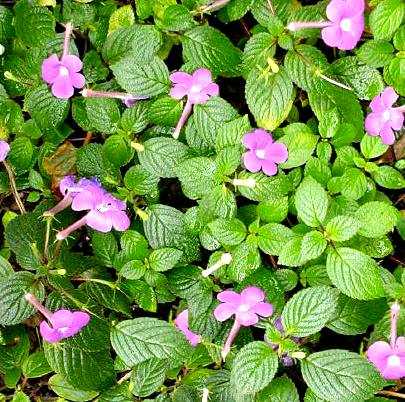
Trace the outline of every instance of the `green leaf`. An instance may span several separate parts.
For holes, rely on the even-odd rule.
[[[301,366],[302,374],[306,383],[314,392],[318,397],[333,402],[353,402],[367,399],[372,397],[374,393],[381,389],[384,383],[381,377],[373,365],[364,358],[355,353],[337,349],[333,349],[311,354],[308,358],[302,361]]]
[[[132,393],[136,396],[140,397],[144,397],[148,396],[157,391],[159,387],[163,384],[166,376],[166,372],[168,368],[168,361],[156,358],[151,358],[138,364],[133,368],[131,378],[131,383],[133,384],[133,388]]]
[[[45,291],[41,282],[37,281],[34,275],[28,272],[17,272],[3,279],[0,280],[0,297],[2,301],[0,305],[0,325],[14,325],[24,321],[26,319],[35,313],[34,307],[26,301],[24,297],[26,293],[32,293],[41,301],[44,299]]]
[[[256,396],[256,402],[269,402],[267,401],[276,402],[299,402],[299,395],[293,381],[284,375],[283,377],[276,378],[264,389]]]
[[[55,19],[51,12],[45,7],[32,6],[28,0],[24,0],[17,3],[15,9],[15,18],[14,25],[17,37],[27,46],[36,46],[45,45],[46,42],[55,37]]]
[[[12,266],[4,257],[0,255],[0,278],[4,278],[3,279],[10,275],[14,273],[13,267]]]
[[[102,233],[94,230],[91,234],[92,245],[93,251],[95,255],[105,266],[109,267],[113,267],[114,263],[114,259],[118,252],[118,246],[114,236],[112,232],[106,233]]]
[[[336,319],[328,323],[328,327],[338,334],[347,335],[356,335],[366,333],[368,326],[377,322],[381,319],[386,309],[386,303],[383,299],[379,299],[370,301],[361,301],[350,298],[340,293],[339,297],[337,309]]]
[[[30,140],[26,137],[17,137],[11,144],[10,149],[8,156],[9,163],[10,162],[16,170],[18,174],[28,171],[32,167],[34,154],[34,148]]]
[[[226,219],[220,218],[208,224],[213,236],[224,246],[232,246],[240,244],[244,240],[246,236],[247,232],[245,225],[239,220],[235,218]]]
[[[375,137],[365,134],[360,142],[360,146],[362,154],[368,159],[372,159],[377,157],[380,156],[386,152],[389,147],[387,145],[383,144],[380,138],[381,137]]]
[[[119,85],[128,92],[134,95],[140,96],[151,97],[155,96],[167,91],[170,85],[168,68],[162,60],[156,56],[148,61],[140,61],[134,62],[133,57],[129,56],[112,65],[111,68]]]
[[[126,109],[122,114],[119,124],[119,126],[123,131],[129,135],[139,133],[143,131],[147,126],[149,122],[149,115],[148,117],[149,109],[145,102],[138,102],[131,107]]]
[[[320,184],[310,177],[306,177],[302,182],[298,188],[295,195],[295,204],[298,213],[298,217],[307,225],[313,227],[317,227],[323,223],[325,219],[328,207],[328,197],[326,192]]]
[[[175,167],[185,159],[188,147],[180,142],[172,138],[160,137],[156,137],[143,142],[144,150],[138,152],[138,158],[143,168],[158,177],[166,177],[164,178],[176,177]]]
[[[267,386],[274,377],[278,367],[278,359],[277,355],[267,343],[260,341],[256,341],[248,344],[240,350],[233,362],[231,371],[230,382],[235,395],[246,395],[255,393]]]
[[[222,33],[216,29],[206,25],[194,28],[186,32],[182,38],[183,50],[183,57],[185,62],[189,62],[194,66],[209,68],[215,75],[219,74],[226,75],[235,76],[239,73],[238,69],[241,62],[241,51],[233,45],[229,39]]]
[[[120,118],[120,112],[116,101],[112,99],[102,98],[86,98],[86,110],[90,125],[96,130],[105,133],[110,134],[116,132]]]
[[[296,236],[287,241],[283,246],[279,254],[278,264],[293,267],[300,266],[304,264],[305,260],[302,255],[301,251],[302,241],[302,237]]]
[[[356,234],[360,227],[360,222],[356,219],[350,216],[344,215],[340,215],[335,217],[330,221],[326,224],[325,232],[326,236],[333,241],[342,242],[350,239]]]
[[[396,223],[399,217],[399,214],[396,208],[385,202],[377,201],[374,201],[361,205],[354,215],[359,221],[361,225],[358,233],[363,236],[368,237],[378,238],[393,230]]]
[[[306,261],[317,258],[322,255],[327,245],[327,241],[322,233],[318,231],[314,230],[307,233],[304,236],[301,243],[301,258]]]
[[[385,0],[380,2],[374,10],[370,14],[370,27],[375,39],[380,40],[390,40],[403,21],[405,13],[405,4],[400,0]]]
[[[164,96],[159,98],[154,102],[150,105],[148,117],[150,121],[154,124],[163,126],[174,127],[179,119],[181,115],[182,111],[182,103],[168,96]]]
[[[314,151],[319,138],[314,135],[309,127],[302,123],[293,123],[283,128],[285,135],[280,138],[279,142],[284,143],[288,150],[288,160],[284,163],[280,165],[283,168],[288,169],[300,166],[306,163]]]
[[[126,260],[142,260],[147,257],[149,253],[148,248],[148,243],[143,235],[133,230],[128,230],[123,233],[120,240],[121,248],[120,255]]]
[[[46,130],[50,126],[55,128],[62,123],[67,116],[69,108],[69,101],[64,99],[59,99],[53,96],[48,87],[44,83],[36,88],[27,92],[24,103],[24,107],[30,114],[40,129]]]
[[[108,34],[110,34],[120,28],[124,28],[129,27],[134,24],[135,20],[134,13],[131,5],[126,5],[121,7],[114,11],[110,17],[109,21]]]
[[[402,73],[404,69],[405,61],[401,53],[402,52],[398,52],[395,58],[391,61],[389,65],[385,66],[384,71],[384,79],[388,85],[394,86],[394,88],[401,96],[405,96],[405,81],[403,73]]]
[[[298,292],[289,300],[284,308],[282,315],[282,319],[285,330],[289,335],[304,337],[317,333],[330,321],[335,318],[338,300],[338,291],[327,286],[315,286]]]
[[[376,183],[385,188],[392,189],[401,189],[405,187],[405,179],[403,175],[397,170],[392,167],[388,166],[379,166],[376,171],[371,174]]]
[[[266,71],[262,71],[257,68],[253,69],[249,74],[247,78],[245,92],[246,100],[250,110],[255,118],[258,126],[268,130],[272,130],[278,127],[287,117],[291,109],[293,102],[295,93],[293,85],[284,69],[280,66],[280,70],[275,74]]]
[[[212,159],[205,157],[198,157],[187,159],[177,165],[175,171],[181,183],[184,194],[191,199],[198,199],[211,192],[214,186],[219,184],[219,180],[215,176],[217,166]]]
[[[107,138],[103,145],[102,149],[104,157],[110,161],[114,165],[118,167],[124,166],[129,163],[132,158],[134,153],[127,140],[123,136],[117,135],[112,135]]]
[[[173,326],[164,321],[153,318],[138,318],[131,320],[120,321],[111,331],[111,343],[118,356],[130,367],[145,361],[151,358],[164,359],[170,359],[171,362],[178,363],[184,360],[190,350],[190,346],[184,335]]]
[[[56,374],[51,377],[48,382],[50,389],[54,391],[57,395],[70,401],[83,402],[93,400],[99,393],[95,391],[84,391],[77,388],[68,383],[64,377],[59,374]]]
[[[345,170],[344,174],[340,177],[341,194],[347,198],[357,200],[362,197],[367,190],[367,181],[366,177],[363,172],[359,169],[355,168],[350,168]]]
[[[163,248],[155,250],[151,253],[148,259],[149,264],[152,269],[156,271],[161,272],[169,270],[173,268],[177,264],[180,259],[182,255],[181,251],[176,249],[166,247],[168,248]]]
[[[237,246],[232,252],[232,263],[228,266],[227,271],[228,276],[235,282],[239,282],[246,278],[258,269],[261,263],[260,255],[256,245],[246,241]]]
[[[247,74],[252,70],[257,67],[264,68],[268,66],[268,58],[272,58],[274,56],[276,48],[276,38],[272,35],[268,33],[264,32],[260,32],[260,33],[253,35],[248,41],[245,46],[243,56],[243,69],[245,74]]]
[[[162,40],[161,33],[157,30],[155,26],[149,25],[134,25],[127,28],[120,28],[110,34],[104,44],[102,51],[103,58],[110,64],[118,62],[121,58],[130,54],[134,61],[147,61],[152,60],[154,56],[160,48]]]
[[[155,176],[145,169],[140,165],[135,165],[130,168],[126,173],[124,177],[124,183],[126,187],[133,192],[138,195],[144,195],[148,194],[153,193],[157,190],[157,186],[159,181],[159,177]]]
[[[228,122],[224,123],[218,127],[217,134],[215,140],[215,147],[217,151],[228,148],[228,147],[241,146],[243,136],[251,129],[248,116],[244,114],[244,116],[236,118]]]
[[[70,384],[76,389],[87,391],[92,391],[105,389],[109,387],[113,384],[115,377],[113,365],[113,361],[110,356],[108,339],[109,329],[107,323],[93,316],[90,323],[85,327],[75,336],[58,343],[44,343],[44,352],[49,364],[56,373],[61,375]]]
[[[393,57],[394,48],[390,42],[383,40],[377,40],[373,39],[367,41],[357,49],[356,53],[359,59],[363,62],[370,66],[375,68],[382,67],[388,64]]]
[[[288,197],[274,197],[270,199],[260,202],[257,207],[257,213],[261,220],[265,222],[273,222],[278,223],[283,221],[287,217],[288,211]]]
[[[43,376],[51,372],[52,370],[47,361],[43,352],[39,351],[32,354],[27,358],[24,361],[22,365],[22,370],[25,377],[30,378],[38,378]]]
[[[182,31],[193,28],[196,24],[190,11],[185,5],[174,4],[167,7],[164,12],[163,18],[161,23],[164,30],[173,31]]]
[[[86,83],[94,83],[105,80],[108,76],[109,72],[108,68],[104,65],[98,53],[94,50],[90,50],[90,51],[86,53],[83,59],[83,72],[86,79]]]
[[[288,241],[295,237],[295,235],[292,230],[287,227],[277,223],[269,223],[259,228],[257,232],[258,238],[258,245],[262,251],[270,255],[279,255],[284,247]]]
[[[370,300],[385,296],[382,277],[380,269],[377,264],[372,258],[361,252],[350,248],[343,247],[330,250],[327,259],[326,266],[328,274],[333,284],[343,293],[350,297],[361,300]]]

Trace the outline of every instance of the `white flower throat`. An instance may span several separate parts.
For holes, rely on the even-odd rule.
[[[263,160],[264,158],[265,160],[265,150],[263,149],[257,149],[255,152],[255,153],[257,157],[258,158]]]
[[[340,23],[340,27],[343,31],[348,32],[351,30],[352,26],[351,20],[347,18],[343,18]]]
[[[60,66],[59,69],[59,75],[62,76],[68,76],[69,74],[69,70],[64,66]]]

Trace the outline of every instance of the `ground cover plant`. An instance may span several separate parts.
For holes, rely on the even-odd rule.
[[[380,402],[405,398],[405,195],[405,136],[401,137],[404,115],[405,2],[398,0],[215,0],[62,0],[18,0],[0,4],[0,194],[3,235],[0,257],[0,401],[66,401],[253,402],[278,401]]]

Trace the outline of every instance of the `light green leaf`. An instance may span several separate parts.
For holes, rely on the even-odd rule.
[[[375,39],[380,40],[390,40],[403,21],[405,13],[405,4],[400,0],[382,0],[370,14],[370,27]]]
[[[280,138],[279,142],[284,143],[288,150],[288,160],[284,163],[280,165],[283,168],[288,169],[300,166],[306,163],[314,151],[318,140],[318,136],[314,135],[309,127],[302,123],[293,123],[283,128],[285,135]]]
[[[125,5],[115,10],[111,15],[109,20],[108,35],[120,28],[124,28],[129,27],[134,24],[135,20],[134,13],[131,5]]]
[[[325,229],[325,233],[327,237],[333,241],[341,242],[348,240],[356,234],[360,227],[360,222],[356,219],[350,216],[342,215],[338,215],[328,222]]]
[[[208,224],[213,236],[224,246],[232,246],[240,244],[244,240],[246,236],[247,232],[245,225],[239,220],[235,218],[227,219],[220,218]]]
[[[190,350],[190,346],[184,335],[173,326],[164,321],[153,318],[138,318],[131,320],[120,321],[111,331],[111,343],[118,356],[130,367],[145,361],[151,358],[164,359],[170,359],[170,361],[179,363],[185,359]]]
[[[382,67],[388,64],[393,57],[394,48],[390,42],[383,40],[377,40],[373,39],[367,41],[357,49],[356,53],[359,59],[370,66],[375,68]]]
[[[260,202],[257,207],[257,213],[261,220],[265,222],[273,222],[278,223],[283,221],[287,217],[288,211],[288,197],[274,197],[270,199]]]
[[[333,284],[343,293],[352,298],[363,300],[369,300],[379,298],[385,296],[382,277],[380,269],[377,264],[372,258],[361,252],[350,248],[343,247],[330,250],[327,259],[326,266],[328,274]]]
[[[360,143],[361,153],[368,159],[372,159],[382,155],[388,150],[388,146],[382,143],[381,138],[377,136],[372,136],[365,134]]]
[[[219,74],[235,76],[239,73],[238,69],[241,62],[241,51],[233,45],[225,35],[216,29],[206,25],[194,28],[186,32],[182,38],[183,50],[183,57],[185,62],[189,62],[198,67],[204,67],[210,69],[215,75]]]
[[[359,402],[372,397],[374,393],[381,389],[384,383],[381,377],[373,365],[364,358],[355,353],[337,349],[332,350],[328,350],[312,354],[302,362],[301,366],[302,374],[306,383],[314,392],[319,397],[332,402]]]
[[[30,354],[24,361],[22,365],[22,370],[25,377],[30,378],[36,378],[41,377],[51,372],[52,370],[47,361],[43,352],[41,351]]]
[[[399,171],[394,168],[390,166],[379,166],[376,171],[371,174],[376,183],[385,188],[392,189],[401,189],[405,187],[405,179],[403,175]]]
[[[317,227],[322,224],[326,216],[328,205],[328,197],[326,192],[320,184],[310,177],[306,177],[302,182],[298,188],[295,195],[295,204],[298,213],[298,217],[307,225],[313,227]]]
[[[292,380],[285,376],[276,378],[264,389],[256,396],[256,402],[298,402],[300,401],[298,392]]]
[[[103,133],[111,134],[117,131],[118,124],[121,117],[119,108],[116,101],[112,99],[102,98],[86,98],[85,102],[87,115],[90,124],[92,128]]]
[[[260,32],[260,33],[253,35],[248,41],[245,46],[243,56],[243,69],[246,75],[253,69],[257,67],[265,68],[268,67],[268,58],[272,58],[274,56],[276,48],[276,38],[272,35],[268,33],[264,32]]]
[[[168,370],[168,362],[165,360],[155,358],[151,358],[140,363],[135,366],[132,371],[131,382],[133,384],[133,388],[132,392],[135,396],[144,397],[151,395],[154,392],[162,385],[165,379],[167,368]]]
[[[54,391],[57,395],[70,401],[81,402],[89,401],[94,399],[99,393],[95,391],[84,391],[77,388],[68,383],[64,377],[58,374],[52,376],[49,380],[48,384],[50,389]]]
[[[232,260],[231,264],[227,267],[227,273],[231,280],[238,282],[243,280],[250,275],[260,267],[261,261],[260,255],[256,245],[246,241],[237,246],[232,252]]]
[[[298,292],[289,300],[284,308],[282,315],[282,319],[285,330],[290,335],[301,337],[309,336],[318,332],[330,321],[335,318],[338,300],[338,291],[328,286],[315,286]]]
[[[159,272],[166,271],[172,269],[177,263],[180,259],[182,255],[181,251],[176,249],[166,247],[168,248],[163,248],[155,250],[151,253],[148,259],[149,264],[152,269]]]
[[[314,230],[305,234],[302,240],[301,245],[301,258],[306,261],[317,258],[322,255],[327,245],[327,241],[322,233],[318,231]]]
[[[233,362],[231,371],[230,382],[235,395],[246,395],[255,393],[267,386],[274,377],[275,374],[278,367],[278,360],[277,355],[267,343],[260,341],[256,341],[248,344],[241,349]]]
[[[250,110],[255,118],[258,126],[268,130],[272,130],[276,128],[287,118],[293,103],[295,93],[293,85],[282,66],[280,70],[275,74],[255,68],[249,74],[247,78],[245,92],[246,100]]]
[[[358,233],[363,236],[368,237],[378,238],[391,231],[392,231],[399,217],[399,214],[396,208],[385,202],[377,201],[374,201],[361,205],[354,215],[359,221],[361,225]]]

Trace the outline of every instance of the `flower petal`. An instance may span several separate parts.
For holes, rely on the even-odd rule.
[[[91,210],[92,209],[96,207],[101,194],[97,194],[97,191],[89,191],[85,188],[84,190],[75,195],[72,202],[71,208],[75,211]]]
[[[74,91],[70,78],[66,76],[58,76],[55,80],[52,85],[52,94],[56,97],[62,99],[68,99],[73,96],[74,92]]]
[[[333,47],[337,47],[340,45],[342,36],[342,31],[338,25],[332,25],[330,26],[322,29],[321,32],[321,36],[323,40],[328,46]]]
[[[395,140],[395,136],[393,130],[392,130],[390,125],[388,121],[383,127],[381,130],[380,135],[381,138],[383,143],[387,145],[391,145],[394,144]]]
[[[110,219],[106,219],[106,218],[105,214],[95,210],[90,210],[86,216],[86,224],[92,228],[103,233],[106,233],[112,230],[112,223]]]
[[[74,55],[66,55],[61,59],[61,63],[68,69],[70,73],[75,73],[79,72],[82,68],[83,64],[79,57],[78,57]]]
[[[200,68],[195,71],[192,76],[193,82],[193,84],[197,84],[203,87],[207,86],[212,83],[212,75],[210,70],[204,68]]]
[[[398,380],[405,376],[405,358],[401,357],[398,356],[400,360],[400,364],[397,366],[398,365],[393,366],[388,364],[388,360],[387,362],[387,366],[381,372],[382,377],[388,380]]]
[[[372,113],[368,114],[365,120],[365,128],[368,134],[374,136],[378,136],[383,126],[383,123],[382,118],[380,113],[370,112]]]
[[[258,303],[263,301],[265,298],[265,294],[262,289],[259,288],[254,286],[249,286],[244,289],[241,293],[241,302],[242,304],[246,304],[250,306],[253,306]]]
[[[125,212],[123,211],[110,211],[107,213],[109,218],[110,219],[115,230],[120,231],[124,231],[128,229],[131,223],[129,218]]]
[[[188,90],[185,86],[178,84],[175,85],[175,86],[171,88],[170,92],[170,96],[175,99],[181,99],[185,96],[187,95]]]
[[[388,343],[383,341],[377,341],[371,345],[368,349],[366,353],[368,360],[372,362],[379,370],[381,372],[386,366],[388,357],[392,354],[392,349]]]
[[[235,308],[230,304],[226,303],[222,303],[216,307],[214,311],[214,315],[217,320],[220,321],[225,321],[231,317],[235,312]]]
[[[257,324],[259,320],[259,317],[255,313],[251,311],[246,311],[248,312],[237,312],[236,316],[236,320],[243,326],[248,326]]]
[[[51,324],[54,329],[56,329],[62,327],[71,326],[73,322],[73,313],[70,311],[66,309],[60,309],[53,313],[51,319]]]
[[[54,54],[49,57],[43,61],[41,68],[41,72],[42,78],[46,83],[52,84],[58,76],[59,74],[59,69],[60,63],[59,59],[56,54]]]
[[[190,74],[183,72],[175,72],[170,75],[170,81],[175,84],[180,84],[187,87],[191,85],[192,80],[192,76]]]
[[[217,294],[217,299],[222,302],[236,305],[240,303],[241,303],[241,295],[238,293],[233,291],[227,290],[225,291],[223,291]]]
[[[88,313],[81,311],[74,311],[73,314],[73,326],[79,330],[80,330],[87,325],[90,321],[90,316]]]
[[[340,21],[340,19],[344,16],[346,9],[346,2],[343,0],[331,0],[326,9],[326,14],[329,20],[333,22]]]
[[[266,153],[266,160],[268,160],[277,163],[285,163],[288,158],[288,151],[286,145],[282,143],[275,142],[270,145],[265,149]]]
[[[63,339],[62,335],[55,329],[51,328],[47,322],[43,320],[40,324],[40,333],[43,338],[48,342],[51,343],[55,343]]]
[[[384,103],[385,108],[389,108],[396,102],[399,97],[395,91],[392,87],[386,87],[381,94],[381,98],[383,105]]]
[[[271,161],[265,160],[263,161],[262,162],[262,169],[264,173],[268,176],[272,176],[276,175],[278,170],[277,165],[273,162]]]
[[[74,88],[80,89],[84,87],[85,83],[85,78],[82,74],[78,73],[72,73],[70,76],[71,82]]]
[[[259,172],[262,166],[263,161],[258,158],[257,157],[254,150],[246,152],[243,156],[243,162],[246,169],[251,172],[256,173],[254,172]]]
[[[264,302],[260,302],[253,306],[252,311],[260,316],[265,317],[270,317],[273,313],[273,309],[274,311],[272,304]]]
[[[209,85],[204,88],[204,92],[211,96],[218,96],[219,94],[219,86],[215,83],[210,83]]]
[[[397,110],[393,109],[391,109],[390,114],[390,119],[391,127],[395,130],[400,130],[402,127],[404,123],[404,114],[401,112]]]
[[[252,150],[261,149],[263,149],[273,142],[272,136],[264,130],[262,129],[257,129],[252,132],[245,134],[242,141],[245,147]]]

